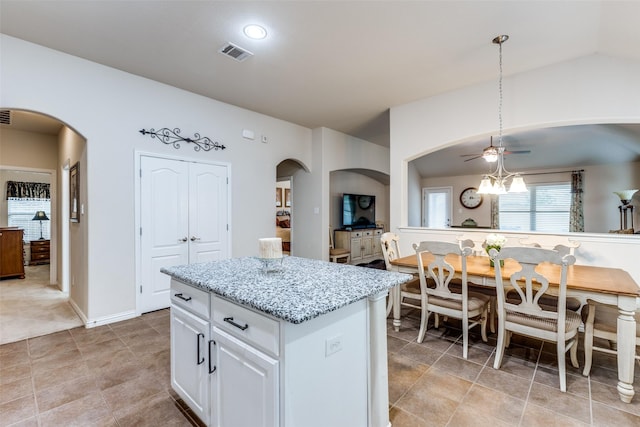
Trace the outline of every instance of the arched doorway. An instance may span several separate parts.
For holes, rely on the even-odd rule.
[[[86,140],[59,119],[37,112],[15,109],[1,109],[0,144],[3,154],[0,170],[3,192],[7,187],[6,183],[9,179],[29,183],[44,181],[51,185],[48,220],[43,221],[43,234],[37,229],[38,236],[26,233],[24,240],[25,268],[25,281],[17,286],[20,310],[3,310],[3,325],[10,325],[11,334],[2,334],[4,343],[78,326],[83,324],[81,311],[73,299],[70,279],[72,270],[78,267],[71,264],[70,250],[69,193],[68,169],[78,158],[77,153],[85,152]],[[38,261],[32,252],[33,243],[46,243],[47,248]],[[0,206],[0,226],[8,226],[7,202]],[[24,228],[34,229],[27,224]]]

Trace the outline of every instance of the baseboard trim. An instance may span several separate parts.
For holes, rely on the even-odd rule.
[[[68,301],[72,308],[79,317],[85,326],[87,325],[87,317],[77,305],[73,299],[69,298]]]
[[[130,319],[137,317],[137,316],[134,310],[129,311],[107,316],[94,319],[88,319],[85,323],[85,328],[93,328],[99,326],[105,325]]]

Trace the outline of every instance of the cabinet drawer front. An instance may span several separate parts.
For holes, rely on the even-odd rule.
[[[49,252],[49,247],[32,247],[31,249],[31,253],[34,254],[48,254]]]
[[[375,230],[374,231],[374,235],[379,236],[381,236],[383,234],[381,229],[377,229]]]
[[[40,241],[31,241],[30,244],[32,248],[39,247],[44,247],[49,248],[50,243],[51,242],[47,240],[44,240]]]
[[[279,356],[279,322],[260,314],[225,300],[219,297],[212,295],[212,301],[213,321],[214,325],[234,336],[238,337],[246,342],[259,348],[266,352],[275,356]]]
[[[373,235],[373,231],[369,230],[367,231],[365,231],[364,234],[366,236],[371,236]]]
[[[176,305],[204,318],[209,320],[210,314],[210,300],[208,292],[182,283],[172,278],[171,283],[171,291],[170,295],[172,305]]]
[[[49,259],[49,254],[47,253],[33,253],[32,251],[31,256],[31,260],[38,260]]]

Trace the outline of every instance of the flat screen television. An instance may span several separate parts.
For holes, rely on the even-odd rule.
[[[342,203],[342,226],[345,228],[375,228],[375,196],[371,195],[343,194]]]

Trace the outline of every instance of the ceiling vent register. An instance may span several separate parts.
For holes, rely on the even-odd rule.
[[[10,110],[0,110],[0,124],[9,125],[11,124],[11,114]]]
[[[229,42],[222,47],[219,51],[220,53],[233,59],[239,62],[241,62],[254,55],[247,50]]]

